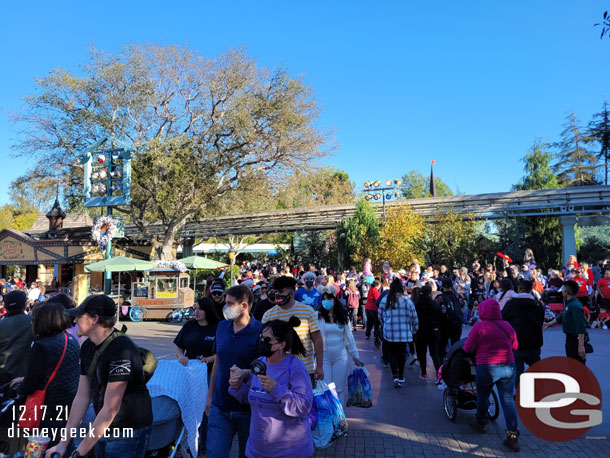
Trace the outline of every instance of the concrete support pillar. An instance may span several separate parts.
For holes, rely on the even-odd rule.
[[[562,228],[562,254],[563,266],[567,263],[570,255],[577,255],[576,250],[575,228],[576,220],[576,216],[562,216],[559,218]]]
[[[186,238],[182,240],[182,257],[184,258],[192,256],[194,254],[193,252],[194,242],[195,242],[194,238]]]

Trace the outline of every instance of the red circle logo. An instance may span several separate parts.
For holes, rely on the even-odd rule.
[[[523,424],[535,435],[545,440],[555,442],[566,442],[580,437],[592,427],[602,423],[602,414],[601,409],[602,397],[600,385],[593,372],[580,362],[572,358],[556,356],[543,359],[532,366],[521,376],[517,391],[517,410]]]

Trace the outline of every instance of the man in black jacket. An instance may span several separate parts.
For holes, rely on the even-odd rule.
[[[518,291],[520,294],[509,301],[502,310],[502,316],[504,320],[509,322],[515,331],[518,339],[518,349],[514,353],[516,369],[517,381],[525,369],[525,363],[528,367],[540,360],[541,349],[543,342],[544,309],[540,302],[536,300],[532,294],[532,281],[520,280],[518,286]]]
[[[442,281],[442,294],[437,296],[436,301],[441,305],[442,315],[440,326],[439,358],[442,362],[447,352],[447,346],[450,341],[452,346],[461,339],[463,320],[463,300],[455,294],[452,281],[445,277]]]

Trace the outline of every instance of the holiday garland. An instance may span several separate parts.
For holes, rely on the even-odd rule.
[[[157,267],[166,268],[170,268],[173,270],[181,272],[185,272],[187,271],[187,267],[181,262],[177,261],[173,260],[175,261],[157,261]]]

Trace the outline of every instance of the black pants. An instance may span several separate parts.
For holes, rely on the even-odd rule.
[[[566,340],[565,344],[566,356],[570,358],[576,359],[586,365],[586,359],[581,358],[578,353],[578,335],[566,334]]]
[[[447,347],[449,342],[451,342],[451,346],[461,339],[462,331],[462,325],[445,322],[441,322],[440,333],[440,340],[438,353],[439,355],[439,360],[442,362],[444,359],[447,352]]]
[[[427,351],[429,351],[437,374],[440,367],[440,360],[438,352],[439,348],[440,334],[440,330],[435,330],[424,333],[418,332],[416,341],[415,342],[417,357],[420,363],[421,372],[422,376],[426,374],[427,359],[426,358]]]
[[[366,337],[370,337],[371,333],[371,329],[374,327],[375,336],[379,330],[380,324],[378,316],[378,312],[370,310],[365,310],[367,318],[366,331]]]
[[[406,342],[395,342],[387,341],[385,342],[388,361],[394,378],[404,378],[404,368],[406,356]]]
[[[525,369],[525,364],[527,364],[528,368],[540,360],[541,349],[540,348],[536,349],[519,349],[513,352],[515,361],[516,371],[516,376],[515,385],[519,385],[520,376],[524,373]]]

